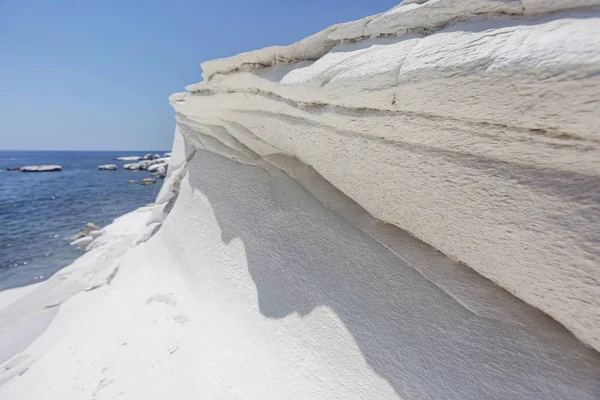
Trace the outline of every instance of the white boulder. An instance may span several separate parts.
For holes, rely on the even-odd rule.
[[[118,169],[117,165],[113,164],[104,164],[106,165],[102,165],[98,166],[98,170],[116,170]]]

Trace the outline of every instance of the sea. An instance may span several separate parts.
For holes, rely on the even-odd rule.
[[[71,246],[69,238],[90,222],[104,227],[117,217],[146,204],[154,202],[160,188],[161,180],[152,185],[140,185],[129,181],[152,177],[147,171],[131,171],[122,169],[121,165],[134,161],[116,161],[112,158],[124,156],[142,156],[148,153],[163,155],[166,151],[156,151],[121,152],[109,151],[96,152],[38,151],[0,151],[0,291],[44,281],[82,255],[83,251]],[[7,168],[27,165],[61,165],[64,169],[59,172],[6,172]],[[96,168],[103,164],[116,164],[120,168],[115,171],[101,171]]]

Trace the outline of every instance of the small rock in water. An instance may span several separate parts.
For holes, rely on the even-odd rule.
[[[87,223],[79,232],[72,236],[70,238],[71,241],[75,241],[86,236],[90,235],[91,232],[96,231],[101,229],[100,227],[92,223]]]
[[[77,239],[71,242],[70,244],[77,247],[82,250],[85,250],[87,247],[95,238],[91,236],[85,236]]]
[[[132,183],[137,183],[137,181],[135,180],[127,180],[127,182]]]
[[[6,171],[11,172],[18,172],[22,169],[19,167],[10,167],[6,169],[8,170]]]
[[[139,182],[140,185],[147,185],[156,183],[156,179],[152,178],[145,178],[140,181]]]
[[[22,172],[45,172],[60,171],[62,170],[62,166],[56,165],[41,165],[39,166],[25,166],[20,168],[21,173]]]
[[[117,170],[117,165],[113,164],[104,164],[106,165],[102,165],[98,166],[98,169],[101,170]]]
[[[125,156],[123,157],[118,157],[114,158],[114,160],[121,161],[138,161],[142,159],[142,157],[138,156]]]

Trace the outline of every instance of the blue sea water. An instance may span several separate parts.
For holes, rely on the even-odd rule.
[[[123,170],[111,171],[98,171],[98,165],[114,163],[120,166],[131,161],[113,161],[114,157],[145,154],[150,152],[42,152],[0,151],[0,290],[27,285],[45,280],[80,256],[83,252],[70,245],[69,237],[76,233],[89,221],[101,226],[109,224],[113,219],[148,203],[153,202],[160,188],[160,181],[153,185],[138,185],[127,180],[139,180],[151,176],[148,172]],[[64,169],[59,172],[24,173],[20,172],[6,172],[6,168],[30,165],[43,165],[60,164]],[[161,155],[166,151],[152,151]]]

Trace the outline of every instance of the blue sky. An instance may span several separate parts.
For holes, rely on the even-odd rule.
[[[57,150],[103,150],[170,149],[174,124],[173,113],[168,103],[168,95],[184,90],[185,85],[201,80],[200,62],[272,45],[289,44],[335,23],[351,20],[386,10],[398,4],[400,0],[212,0],[139,1],[117,0],[0,0],[0,149]]]

